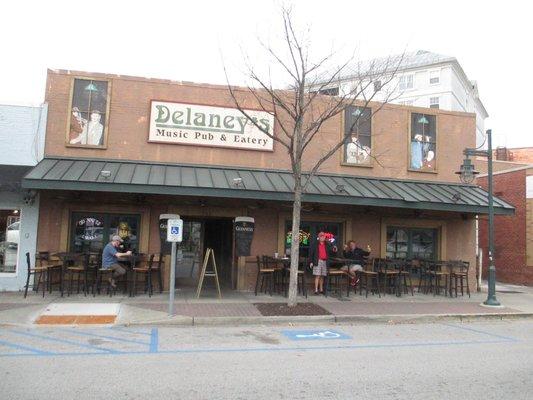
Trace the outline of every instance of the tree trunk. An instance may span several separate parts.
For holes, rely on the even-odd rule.
[[[290,276],[288,292],[288,306],[291,307],[296,306],[298,293],[297,286],[299,259],[299,246],[300,242],[299,233],[300,229],[301,209],[302,188],[300,176],[295,177],[294,195],[292,221],[292,230],[291,251]]]

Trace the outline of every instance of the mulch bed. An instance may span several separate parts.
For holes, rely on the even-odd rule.
[[[288,307],[287,304],[281,303],[254,303],[254,305],[259,311],[263,316],[298,316],[321,315],[330,315],[331,313],[318,305],[311,303],[299,303],[293,307]]]

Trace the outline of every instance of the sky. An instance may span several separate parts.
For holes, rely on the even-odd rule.
[[[493,129],[494,145],[513,147],[533,146],[533,125],[524,124],[522,118],[529,115],[529,101],[533,93],[533,80],[528,77],[533,64],[531,8],[526,1],[430,1],[338,1],[284,1],[259,0],[235,1],[93,0],[86,2],[54,1],[28,1],[5,1],[0,3],[0,34],[2,56],[0,66],[0,102],[11,104],[38,104],[43,101],[47,68],[109,73],[204,83],[226,84],[225,66],[232,84],[242,83],[243,54],[253,63],[264,65],[264,50],[258,40],[274,47],[280,45],[281,23],[280,9],[282,5],[290,5],[299,31],[306,33],[312,53],[317,56],[334,51],[339,59],[354,55],[361,60],[421,49],[456,57],[470,79],[478,81],[480,97],[490,116],[485,122],[485,128]]]

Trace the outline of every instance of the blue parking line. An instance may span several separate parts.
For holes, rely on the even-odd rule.
[[[44,340],[62,343],[80,347],[87,348],[94,350],[98,350],[102,352],[117,353],[117,354],[121,352],[115,350],[106,348],[94,346],[83,343],[62,339],[31,333],[22,331],[14,330],[10,330],[12,333],[24,336],[32,337],[37,338]]]
[[[158,329],[156,328],[152,328],[151,333],[151,337],[149,351],[151,353],[157,353],[158,351],[158,340],[159,342],[158,333]]]
[[[20,350],[24,350],[32,352],[33,354],[27,354],[30,355],[36,355],[34,354],[42,355],[50,355],[54,353],[52,353],[31,347],[23,345],[13,343],[2,340],[0,340],[0,345]],[[6,353],[9,354],[18,354],[16,353]]]
[[[357,345],[319,346],[295,347],[267,347],[245,348],[212,348],[164,350],[156,351],[160,354],[189,354],[212,353],[236,353],[240,352],[244,353],[263,352],[290,352],[348,350],[398,348],[421,347],[440,347],[453,346],[476,345],[507,343],[511,343],[517,341],[501,340],[493,340],[469,341],[422,342],[420,343],[394,343]],[[26,354],[0,353],[0,357],[33,356],[46,356],[50,357],[59,356],[87,356],[96,355],[100,356],[115,355],[142,355],[155,354],[148,351],[126,351],[117,353],[85,352],[75,353],[71,352],[42,354]]]
[[[510,337],[500,335],[472,328],[462,326],[453,324],[440,323],[442,325],[459,329],[473,332],[485,335],[496,338],[502,339],[508,341],[517,341],[517,339]]]
[[[97,334],[84,331],[80,331],[73,329],[61,329],[61,331],[66,332],[77,335],[83,336],[87,336],[100,338],[117,341],[120,342],[126,342],[144,345],[149,345],[149,343],[148,342],[144,342],[139,340],[127,339],[121,337],[117,337]]]

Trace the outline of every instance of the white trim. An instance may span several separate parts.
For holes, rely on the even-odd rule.
[[[515,172],[523,170],[525,170],[533,168],[533,164],[529,164],[524,166],[523,166],[501,171],[493,172],[493,176],[502,174]],[[478,174],[478,178],[488,176],[488,173]]]

